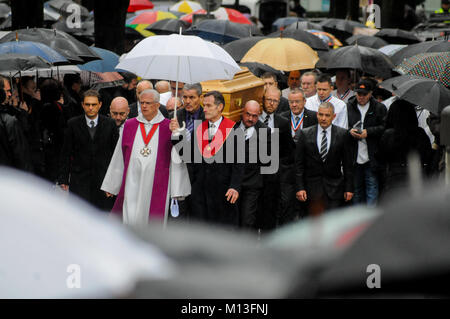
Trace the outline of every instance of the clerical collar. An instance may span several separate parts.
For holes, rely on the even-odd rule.
[[[328,97],[323,100],[320,99],[318,95],[319,100],[321,103],[328,102],[331,100],[332,96],[331,93]]]
[[[94,126],[95,128],[98,124],[98,118],[99,118],[97,114],[97,117],[95,119],[91,119],[89,118],[85,115],[86,122],[88,126],[88,127],[92,127],[91,126],[90,122],[93,121],[94,121]]]
[[[217,128],[219,127],[222,121],[223,117],[222,116],[219,118],[220,119],[214,122],[208,121],[210,126],[212,125],[210,124],[214,124],[214,127]]]
[[[162,122],[164,119],[164,117],[158,109],[158,112],[155,117],[153,117],[149,122],[142,114],[142,113],[137,116],[137,120],[145,124],[154,124]]]

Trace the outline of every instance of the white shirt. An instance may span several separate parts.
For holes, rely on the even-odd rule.
[[[331,99],[329,101],[334,107],[334,111],[337,117],[333,121],[333,125],[339,126],[345,129],[348,129],[348,124],[347,107],[346,103],[331,95]],[[309,98],[307,98],[305,106],[308,109],[312,111],[317,112],[320,104],[322,103],[319,98],[317,94]]]
[[[360,164],[368,163],[369,159],[367,143],[366,139],[362,139],[358,141],[358,148],[357,163]],[[364,120],[369,107],[369,103],[365,104],[367,105],[362,106],[358,104],[357,106],[361,114],[361,120],[362,126],[361,124],[361,129],[364,129]]]
[[[242,121],[239,127],[239,128],[243,130],[245,134],[245,140],[247,140],[252,137],[255,131],[255,127],[253,126],[246,128]]]
[[[297,123],[296,118],[297,116],[300,119],[303,115],[304,117],[304,109],[300,114],[296,115],[291,112],[291,117],[290,121],[291,125],[291,131],[292,137],[294,137],[296,133],[296,131],[294,131],[294,127],[296,124]],[[303,129],[303,120],[299,127],[297,131]]]
[[[317,146],[320,154],[322,141],[323,135],[323,130],[324,130],[318,123],[317,138]],[[331,131],[332,125],[331,125],[326,129],[327,141],[327,154],[329,150],[330,149],[331,137]]]
[[[269,115],[269,120],[267,124],[268,127],[271,128],[272,133],[275,127],[274,124],[274,115],[273,113]],[[265,123],[265,119],[267,115],[268,114],[264,111],[262,111],[262,113],[259,118],[261,122]]]
[[[210,132],[209,130],[210,136],[214,136],[216,133],[222,121],[223,117],[219,117],[221,118],[215,122],[213,122],[209,121],[209,126]],[[214,127],[211,127],[212,124],[214,124]]]
[[[97,114],[97,117],[95,119],[91,119],[89,118],[85,115],[86,122],[88,127],[90,128],[91,126],[90,122],[93,121],[94,121],[94,126],[95,128],[98,124],[98,118],[99,118]]]
[[[342,95],[341,95],[336,91],[338,90],[333,90],[331,94],[337,98],[341,100],[346,103],[348,103],[348,101],[353,95],[354,97],[356,93],[350,89],[349,89]]]

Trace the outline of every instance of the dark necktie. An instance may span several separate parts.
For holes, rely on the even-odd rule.
[[[187,130],[191,133],[193,132],[194,126],[194,119],[192,114],[188,114],[187,117],[188,117],[186,125]]]
[[[210,123],[209,126],[209,130],[208,134],[210,142],[212,140],[214,135],[214,131],[215,125],[212,123]]]
[[[321,144],[320,151],[320,155],[323,162],[325,162],[327,153],[327,134],[326,130],[323,130],[322,135],[323,133]]]
[[[264,124],[268,126],[269,124],[269,120],[270,116],[271,115],[267,114],[264,120]]]
[[[96,128],[95,127],[95,122],[91,120],[89,123],[90,123],[90,127],[88,129],[92,140],[94,137]]]

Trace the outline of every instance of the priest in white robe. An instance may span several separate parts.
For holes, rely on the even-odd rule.
[[[136,226],[145,225],[150,222],[160,222],[165,225],[167,221],[170,198],[182,198],[190,195],[191,187],[186,166],[181,160],[176,150],[172,147],[171,134],[169,127],[170,121],[159,112],[159,93],[154,90],[144,90],[139,97],[142,112],[138,117],[127,120],[122,131],[101,188],[109,196],[117,195],[112,213],[121,216],[124,224]]]

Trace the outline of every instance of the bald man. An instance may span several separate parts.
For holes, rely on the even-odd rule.
[[[155,88],[160,94],[160,103],[164,105],[167,105],[168,100],[172,97],[172,93],[170,85],[171,84],[167,81],[159,81],[155,84]],[[181,96],[181,92],[179,92],[178,96]],[[165,108],[168,110],[170,110],[166,108],[168,107]]]
[[[127,99],[123,97],[116,97],[111,101],[110,108],[110,117],[115,120],[117,127],[121,130],[123,129],[123,125],[126,120],[127,119],[130,112],[130,110]]]
[[[258,204],[258,200],[263,189],[263,177],[260,171],[261,166],[262,166],[258,152],[258,146],[261,141],[267,141],[267,150],[270,150],[270,144],[271,132],[269,127],[259,120],[259,116],[261,107],[257,101],[251,100],[245,104],[240,121],[236,123],[234,128],[243,130],[245,138],[245,169],[240,198],[240,226],[243,228],[257,230],[256,219]],[[258,158],[257,163],[250,163],[250,158]],[[261,140],[262,134],[265,134],[265,139]]]
[[[130,109],[130,112],[129,117],[132,118],[136,117],[141,114],[141,108],[139,100],[139,96],[143,91],[153,89],[153,85],[150,81],[146,80],[142,80],[137,84],[136,88],[137,102],[129,105]],[[160,105],[159,110],[163,115],[165,118],[169,118],[169,114],[165,108],[165,104],[161,103],[161,101],[158,102],[162,105]]]
[[[170,119],[171,118],[173,117],[173,115],[175,107],[175,97],[172,97],[167,101],[166,106],[166,110],[168,111]],[[178,97],[177,100],[177,110],[183,108],[181,98]]]

